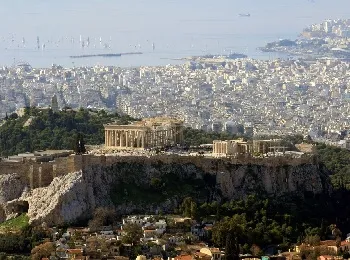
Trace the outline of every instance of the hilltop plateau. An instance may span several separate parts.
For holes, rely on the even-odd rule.
[[[2,215],[4,219],[27,211],[31,223],[40,223],[45,222],[50,225],[60,225],[73,222],[84,217],[88,218],[96,207],[108,207],[115,208],[120,214],[137,213],[146,213],[173,212],[186,197],[190,197],[199,204],[243,199],[252,194],[258,194],[262,198],[268,197],[277,198],[294,195],[304,197],[305,194],[322,195],[329,195],[332,190],[327,170],[323,165],[307,161],[291,161],[275,158],[246,161],[232,161],[224,159],[220,159],[183,156],[125,157],[82,155],[78,155],[74,157],[76,167],[82,166],[80,171],[66,173],[53,179],[48,185],[28,190],[28,183],[19,180],[12,175],[4,176],[0,183],[1,199],[3,207]],[[98,162],[93,157],[99,157]]]
[[[348,226],[343,220],[348,211],[346,205],[342,214],[333,215],[335,208],[343,204],[338,198],[348,193],[339,190],[339,183],[344,173],[337,171],[338,155],[333,151],[334,159],[324,164],[329,155],[329,147],[317,146],[322,152],[319,157],[314,155],[299,159],[283,157],[269,158],[243,158],[239,159],[215,158],[207,158],[200,155],[192,156],[181,154],[166,155],[162,153],[151,155],[135,156],[122,156],[114,154],[88,155],[73,155],[42,161],[25,160],[21,162],[14,162],[3,160],[0,164],[1,169],[0,182],[0,222],[26,213],[31,224],[36,225],[45,222],[49,225],[81,224],[90,219],[96,208],[105,207],[115,210],[119,215],[131,213],[177,213],[185,199],[190,198],[198,209],[198,214],[203,216],[220,214],[227,211],[226,206],[233,202],[244,201],[251,196],[255,196],[259,202],[269,199],[274,215],[288,214],[294,217],[294,223],[306,223],[311,227],[319,226],[321,218],[329,224],[337,220],[340,226]],[[4,137],[0,142],[3,155],[39,149],[70,149],[77,134],[82,134],[87,144],[99,144],[103,142],[103,123],[119,120],[124,124],[133,119],[113,114],[82,109],[75,111],[69,109],[55,113],[49,110],[42,111],[31,107],[21,118],[11,114],[0,128],[0,132]],[[216,139],[231,139],[235,137],[226,133],[207,132],[186,128],[184,132],[185,143],[192,144],[210,143]],[[293,144],[303,141],[299,136],[285,138],[284,142]],[[330,179],[334,173],[336,177],[338,190],[333,189]],[[340,155],[344,158],[349,152],[343,151]],[[17,141],[19,146],[13,146]],[[24,144],[28,144],[28,150]]]

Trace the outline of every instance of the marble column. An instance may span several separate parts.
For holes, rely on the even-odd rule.
[[[114,131],[112,130],[110,130],[110,146],[112,146],[113,148],[114,144],[113,140],[114,136]]]
[[[115,135],[115,146],[118,146],[119,147],[120,131],[120,130],[118,130]]]
[[[106,136],[107,131],[105,129],[104,134],[105,138],[104,136],[105,144],[106,147],[107,145],[106,146],[107,141]]]
[[[114,133],[114,143],[115,145],[113,146],[118,146],[117,137],[118,139],[118,130],[115,130]]]
[[[110,146],[113,146],[113,141],[112,143],[113,139],[112,141],[113,133],[113,131],[112,130],[108,131],[110,132],[109,138]]]
[[[105,146],[108,146],[107,134],[108,132],[109,131],[105,130]]]
[[[137,134],[137,144],[139,148],[142,148],[141,139],[141,131],[138,131]]]
[[[130,147],[129,142],[129,131],[126,131],[125,134],[125,145],[126,147]]]
[[[124,142],[123,144],[124,140],[124,133],[122,130],[120,133],[120,147],[123,147],[124,146]]]
[[[136,131],[134,130],[132,130],[131,133],[131,143],[132,141],[131,146],[133,147],[137,147],[136,144],[135,139],[136,133],[135,135]]]
[[[141,147],[144,148],[145,148],[145,132],[143,131],[141,135]]]

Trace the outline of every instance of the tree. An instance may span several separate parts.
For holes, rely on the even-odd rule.
[[[235,260],[239,259],[239,248],[237,248],[237,242],[235,241],[236,239],[233,233],[234,232],[229,232],[226,236],[225,252],[225,256],[227,260]]]
[[[330,228],[332,232],[333,237],[334,237],[336,242],[336,246],[339,247],[341,243],[341,239],[342,233],[338,227],[334,224],[330,225]]]
[[[258,256],[259,258],[262,254],[262,251],[260,247],[255,244],[253,244],[250,249],[251,252],[253,256]]]
[[[93,218],[89,221],[88,225],[91,231],[97,231],[100,227],[110,225],[112,225],[116,222],[117,218],[117,214],[116,214],[115,210],[107,208],[100,207],[94,210]]]
[[[190,197],[186,197],[183,201],[181,205],[180,206],[180,211],[181,211],[183,216],[187,217],[191,217],[191,207],[192,203],[194,203],[193,199]]]
[[[0,252],[4,252],[13,254],[16,253],[25,252],[28,244],[28,241],[23,237],[19,234],[17,234],[9,232],[4,232],[6,233],[0,234]]]
[[[155,190],[159,191],[161,189],[162,185],[161,179],[157,178],[156,179],[155,177],[151,179],[151,187]]]
[[[129,223],[124,225],[123,226],[123,230],[126,234],[123,237],[122,242],[125,243],[135,245],[133,244],[137,244],[140,242],[140,238],[143,236],[142,227],[135,223]]]
[[[24,109],[24,114],[25,116],[29,116],[31,112],[30,110],[32,109],[28,106],[27,105]]]
[[[183,201],[181,205],[180,206],[180,212],[182,212],[182,215],[186,217],[191,217],[189,218],[197,219],[198,217],[198,207],[196,202],[190,197],[186,197]]]
[[[319,235],[307,235],[304,240],[305,243],[310,245],[312,246],[316,246],[320,245],[320,242],[321,240]]]
[[[190,210],[190,214],[192,219],[197,219],[198,217],[198,210],[196,202],[192,201],[191,203]]]
[[[82,134],[80,132],[77,136],[76,141],[75,139],[75,143],[74,152],[77,154],[82,154],[86,153],[86,151],[84,139]]]
[[[18,118],[18,114],[16,113],[12,113],[9,117],[9,119],[17,119]]]
[[[41,259],[46,257],[47,259],[51,254],[51,253],[55,251],[55,248],[54,243],[50,242],[46,242],[44,243],[39,245],[32,249],[31,253],[32,257],[32,260],[41,260]]]
[[[35,150],[56,149],[70,149],[75,150],[80,154],[85,152],[85,144],[98,145],[104,142],[104,129],[103,125],[111,122],[116,119],[116,115],[85,110],[75,111],[74,110],[60,111],[54,113],[50,110],[39,110],[35,107],[30,107],[25,110],[24,116],[19,117],[15,120],[5,120],[0,127],[1,138],[0,143],[0,149],[3,156],[11,155]],[[32,117],[31,123],[26,127],[22,127],[28,120],[31,115]],[[16,115],[12,115],[12,118],[16,118]]]
[[[216,245],[221,246],[226,246],[226,259],[234,260],[239,259],[239,252],[240,244],[244,243],[244,238],[247,232],[246,227],[247,223],[245,214],[238,215],[240,214],[236,214],[231,218],[227,218],[217,223],[213,227],[213,241]]]

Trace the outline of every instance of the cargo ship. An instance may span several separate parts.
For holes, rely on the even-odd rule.
[[[108,58],[113,57],[119,57],[123,55],[135,55],[142,54],[142,52],[129,52],[127,53],[115,53],[99,54],[90,54],[76,55],[68,56],[71,58],[82,58],[99,57],[104,57]]]
[[[74,55],[69,57],[72,58],[82,58],[97,57],[118,57],[123,56],[119,53],[114,53],[116,54],[110,53],[112,54],[98,54],[82,55]]]

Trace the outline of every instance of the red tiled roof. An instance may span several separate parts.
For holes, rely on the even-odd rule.
[[[71,254],[82,254],[83,252],[83,250],[81,249],[67,249],[67,252]]]
[[[336,245],[336,241],[334,240],[323,240],[325,241],[320,241],[320,245],[327,246],[335,246]]]
[[[327,259],[333,259],[334,257],[335,256],[327,255],[322,255],[319,257],[323,257]]]
[[[192,260],[192,256],[190,255],[179,255],[181,256],[177,256],[173,259],[176,260]]]

